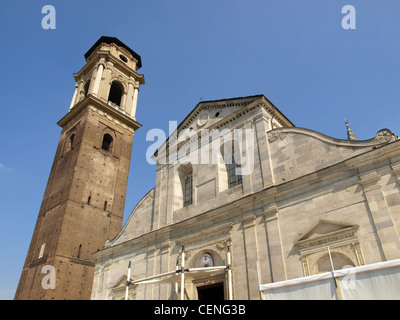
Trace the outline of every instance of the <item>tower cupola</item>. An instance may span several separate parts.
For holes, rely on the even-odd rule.
[[[76,82],[76,87],[74,95],[70,105],[70,110],[77,105],[88,96],[92,95],[94,97],[105,103],[119,112],[133,119],[136,119],[136,110],[140,85],[144,83],[144,76],[136,72],[142,67],[141,57],[117,38],[103,36],[85,53],[86,64],[79,72],[74,74]]]

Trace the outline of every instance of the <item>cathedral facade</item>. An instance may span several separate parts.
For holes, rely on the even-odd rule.
[[[336,269],[352,266],[358,266],[400,258],[400,195],[399,191],[400,157],[400,143],[388,129],[381,130],[370,140],[358,141],[348,126],[349,140],[335,139],[311,130],[296,127],[263,95],[201,102],[189,114],[154,155],[153,160],[157,162],[156,184],[136,206],[119,234],[107,243],[104,249],[94,254],[96,262],[92,299],[202,299],[208,296],[214,299],[260,299],[259,284],[271,283],[331,271],[330,255]],[[139,281],[149,279],[162,280],[163,275],[175,270],[178,276],[184,263],[187,275],[183,283],[177,276],[170,281],[151,282]],[[204,267],[204,258],[213,266],[227,266],[225,272],[193,273],[189,271]],[[182,247],[186,253],[182,262]]]

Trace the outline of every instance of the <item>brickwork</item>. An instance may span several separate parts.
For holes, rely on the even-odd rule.
[[[125,48],[116,46],[112,39],[102,37],[105,43],[100,42],[99,47],[94,48],[84,68],[75,76],[78,84],[69,113],[57,123],[63,128],[35,228],[16,294],[14,299],[90,299],[95,263],[93,253],[102,249],[106,241],[115,237],[121,229],[122,225],[134,132],[141,126],[135,120],[132,110],[133,96],[133,85],[130,92],[128,83],[124,83],[126,90],[120,106],[113,106],[107,101],[111,78],[123,73],[126,79],[136,75],[138,82],[143,83],[143,77],[136,74],[136,61]],[[44,270],[47,265],[55,269],[54,288],[49,288],[42,283],[47,274]],[[125,61],[114,62],[123,53],[128,59],[128,67],[124,65]],[[102,77],[103,66],[95,62],[107,64],[106,77]],[[87,92],[80,91],[86,87]]]

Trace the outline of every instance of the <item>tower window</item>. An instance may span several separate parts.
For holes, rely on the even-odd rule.
[[[43,257],[45,248],[46,247],[46,243],[43,243],[41,247],[40,252],[38,258],[39,259]]]
[[[73,144],[74,142],[75,134],[71,134],[71,135],[67,141],[65,149],[65,153],[66,153],[73,149],[74,144]]]
[[[73,149],[73,141],[74,143],[75,134],[72,134],[70,137],[70,149]]]
[[[80,257],[81,252],[82,244],[80,244],[78,250],[77,258],[79,259]]]
[[[86,97],[88,95],[90,83],[90,80],[88,80],[85,85],[84,87],[85,95]]]
[[[123,93],[123,89],[121,85],[117,82],[113,81],[111,85],[109,94],[108,101],[118,106],[120,106]]]
[[[108,151],[108,152],[112,150],[112,146],[113,140],[112,136],[108,134],[105,134],[103,137],[102,148],[103,150]]]
[[[119,54],[120,59],[126,63],[128,62],[128,60],[125,56],[121,54],[120,56]]]

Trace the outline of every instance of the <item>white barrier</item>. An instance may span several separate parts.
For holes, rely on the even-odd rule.
[[[380,299],[391,300],[400,300],[400,259],[363,266],[348,268],[320,274],[312,276],[293,279],[285,281],[261,285],[258,287],[264,300],[335,300],[339,299],[354,300]]]

